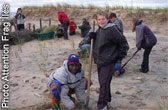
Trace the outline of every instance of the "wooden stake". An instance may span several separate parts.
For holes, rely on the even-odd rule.
[[[91,39],[91,48],[89,58],[89,67],[88,80],[87,88],[86,101],[86,109],[88,109],[89,100],[90,94],[90,90],[91,78],[92,64],[93,54],[92,56],[93,52],[93,39]],[[95,21],[93,21],[93,33],[95,29]]]

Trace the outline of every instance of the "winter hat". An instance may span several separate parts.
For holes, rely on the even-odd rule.
[[[68,65],[73,64],[80,64],[78,56],[75,54],[70,54],[68,58],[68,62],[67,63]]]

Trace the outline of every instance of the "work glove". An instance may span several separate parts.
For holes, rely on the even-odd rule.
[[[96,33],[95,32],[91,32],[89,35],[89,38],[92,39],[96,39]]]
[[[117,61],[117,62],[114,66],[114,70],[117,71],[117,70],[121,70],[122,66],[121,68],[121,61]]]

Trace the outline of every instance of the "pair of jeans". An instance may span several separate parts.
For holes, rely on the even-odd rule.
[[[98,65],[97,68],[98,66],[98,78],[100,86],[100,91],[99,95],[98,104],[97,106],[98,110],[100,110],[104,108],[106,105],[107,107],[107,103],[110,102],[111,102],[111,92],[110,85],[114,71],[114,64],[108,64],[110,65],[102,66]]]
[[[89,56],[90,50],[91,45],[89,44],[84,44],[79,47],[83,53],[84,52],[87,56]]]
[[[63,23],[64,31],[64,39],[68,39],[68,33],[69,21],[67,21]]]
[[[145,48],[143,56],[143,60],[141,66],[141,70],[144,71],[149,71],[149,56],[151,52],[152,48],[153,47],[147,47],[149,48]]]

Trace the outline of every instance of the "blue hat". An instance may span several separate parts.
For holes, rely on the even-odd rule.
[[[75,54],[70,54],[68,58],[68,63],[67,61],[68,66],[70,64],[80,64],[78,56]]]

